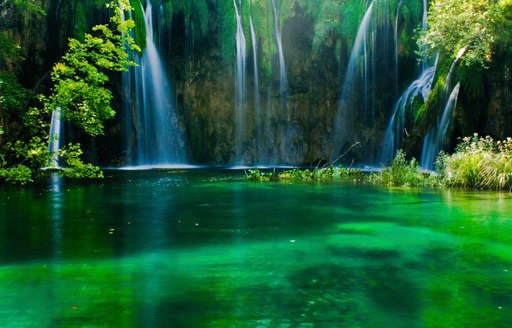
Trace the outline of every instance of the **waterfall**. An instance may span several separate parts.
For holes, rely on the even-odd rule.
[[[154,40],[153,19],[151,1],[147,1],[146,7],[144,11],[144,17],[146,32],[146,46],[140,58],[136,55],[132,55],[139,66],[123,76],[123,86],[125,94],[125,125],[128,130],[125,134],[127,151],[127,164],[136,166],[147,165],[156,166],[186,163],[187,158],[183,131],[177,115],[171,84],[165,73],[165,69]]]
[[[52,111],[51,123],[50,127],[49,140],[49,144],[48,149],[49,157],[48,166],[52,168],[61,168],[58,162],[59,158],[58,154],[60,149],[61,127],[61,108],[57,108]]]
[[[421,68],[421,72],[418,78],[412,82],[406,90],[402,94],[393,108],[393,112],[385,134],[383,148],[381,156],[381,162],[388,165],[394,157],[396,152],[402,145],[406,130],[406,109],[409,109],[409,120],[412,121],[412,117],[413,103],[416,98],[421,95],[425,103],[430,93],[433,80],[435,75],[437,63],[437,56],[435,62],[430,68],[426,60],[422,61]],[[395,56],[396,70],[398,69],[398,56],[397,52],[398,44],[398,19],[399,11],[402,1],[400,1],[397,7],[395,22]],[[427,0],[423,0],[422,30],[426,30],[427,26]],[[398,79],[398,72],[396,71],[395,76],[396,80]],[[412,131],[412,125],[408,128]]]
[[[370,25],[374,1],[372,1],[365,13],[359,27],[351,53],[342,88],[339,110],[334,120],[334,144],[335,158],[339,155],[338,153],[344,145],[348,138],[352,137],[352,132],[355,127],[356,123],[354,119],[357,103],[363,103],[365,115],[368,111],[368,89],[369,85],[368,76],[368,64],[367,33]],[[358,87],[362,80],[364,92],[360,92]]]
[[[285,62],[282,42],[281,33],[279,29],[279,12],[275,4],[275,0],[272,0],[272,3],[274,15],[274,30],[277,44],[279,61],[280,83],[280,92],[282,103],[286,97],[287,89],[287,80]]]
[[[423,101],[426,101],[430,93],[433,80],[436,72],[437,60],[434,66],[425,69],[417,79],[411,83],[411,84],[400,97],[393,110],[392,116],[388,125],[384,139],[384,143],[383,152],[381,156],[382,163],[386,164],[390,163],[394,156],[396,151],[400,148],[404,140],[406,129],[406,120],[407,108],[409,113],[409,120],[412,121],[413,102],[417,97],[422,96]],[[408,128],[412,131],[412,126]]]
[[[260,92],[258,68],[258,49],[257,38],[252,18],[252,11],[249,11],[249,20],[251,36],[253,55],[253,67],[254,95],[254,128],[255,132],[254,145],[256,152],[256,156],[258,160],[261,160],[263,155],[262,152],[262,124],[264,123],[264,119],[262,116],[260,105]],[[252,9],[252,0],[250,0],[251,8]]]
[[[237,55],[235,81],[236,97],[235,126],[235,160],[236,164],[240,164],[244,161],[243,156],[246,139],[247,122],[246,107],[246,60],[247,56],[246,51],[246,40],[243,28],[243,22],[241,10],[242,8],[240,3],[240,10],[237,4],[237,0],[233,0],[236,13],[236,21],[237,25],[236,34],[236,51]]]
[[[398,33],[398,20],[399,16],[400,8],[403,2],[404,1],[400,0],[397,6],[396,11],[395,17],[394,34],[394,43],[395,47],[394,52],[395,75],[394,95],[396,96],[398,88],[398,64],[399,66],[398,59],[398,48],[399,44]]]
[[[446,77],[442,98],[441,102],[446,104],[442,113],[443,113],[436,125],[429,130],[423,141],[420,165],[423,168],[431,170],[434,168],[434,164],[436,157],[443,146],[449,138],[448,131],[453,120],[453,114],[456,104],[460,87],[460,83],[457,83],[452,89],[452,81],[456,66],[464,54],[466,53],[467,47],[463,47],[458,52],[454,60],[451,65],[449,72]]]
[[[252,16],[250,13],[249,18],[250,28],[252,44],[253,54],[253,66],[254,76],[254,104],[257,116],[259,116],[260,104],[259,86],[258,65],[258,49],[256,33],[253,24]]]
[[[460,87],[460,83],[457,83],[453,89],[447,101],[441,118],[434,127],[429,130],[423,142],[420,166],[425,169],[432,170],[434,169],[435,160],[439,152],[443,147],[449,134],[452,125],[454,114]]]

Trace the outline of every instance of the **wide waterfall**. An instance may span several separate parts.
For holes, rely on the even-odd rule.
[[[242,8],[242,3],[237,0],[233,0],[234,7],[236,12],[236,22],[237,26],[236,33],[236,52],[237,58],[236,62],[235,79],[236,99],[235,122],[235,160],[236,164],[242,164],[244,160],[243,155],[244,149],[246,145],[247,118],[246,107],[247,98],[246,93],[246,61],[247,57],[246,48],[246,40],[243,27]]]
[[[140,166],[144,165],[159,166],[182,164],[187,162],[186,150],[181,123],[177,115],[173,90],[154,40],[154,32],[152,8],[151,1],[147,1],[146,7],[144,11],[144,18],[146,34],[146,46],[140,58],[136,53],[134,60],[140,65],[123,76],[123,84],[125,95],[124,103],[125,113],[125,125],[128,129],[125,133],[127,153],[126,164],[130,166]]]

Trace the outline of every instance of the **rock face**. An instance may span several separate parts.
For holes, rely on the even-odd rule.
[[[247,127],[246,136],[243,146],[245,162],[249,164],[262,163],[300,164],[313,162],[318,159],[328,159],[330,154],[330,135],[332,131],[332,118],[337,109],[339,94],[338,61],[333,47],[324,47],[319,55],[312,57],[311,49],[313,23],[302,17],[293,17],[285,22],[283,28],[283,38],[289,47],[285,48],[284,56],[288,75],[286,96],[283,100],[280,91],[280,86],[277,54],[272,58],[273,70],[272,74],[268,79],[262,78],[256,95],[254,89],[254,77],[252,65],[248,66],[247,95],[245,106],[247,117]],[[175,80],[178,108],[184,120],[188,137],[192,162],[221,164],[232,163],[234,159],[235,127],[235,86],[234,66],[223,61],[216,46],[207,43],[198,45],[188,61],[179,50],[173,58],[172,65],[175,70]],[[257,106],[255,98],[259,98],[259,106]]]
[[[252,40],[246,8],[243,25],[247,46],[243,107],[245,120],[243,131],[237,130],[237,91],[240,86],[236,81],[235,15],[232,22],[226,26],[226,5],[213,1],[205,1],[207,10],[205,30],[198,33],[200,22],[189,17],[194,13],[173,12],[172,21],[156,21],[160,51],[173,86],[178,116],[183,126],[190,163],[205,164],[308,164],[335,159],[355,142],[361,142],[342,161],[378,164],[385,130],[398,96],[417,75],[419,68],[412,54],[403,51],[415,46],[401,44],[395,47],[392,35],[395,17],[374,19],[365,40],[365,54],[371,54],[359,64],[370,69],[359,71],[361,85],[371,98],[368,102],[371,115],[362,112],[363,100],[357,100],[342,143],[335,143],[335,126],[340,107],[340,98],[355,35],[341,35],[335,28],[324,36],[320,45],[314,43],[319,23],[304,10],[297,6],[279,17],[277,29],[282,39],[283,57],[279,56],[273,13],[268,11],[269,16],[255,24],[258,64],[257,77],[254,72],[254,56],[250,45]],[[91,2],[90,8],[81,0],[59,1],[41,1],[47,11],[46,17],[17,11],[8,0],[0,2],[0,29],[20,44],[26,59],[18,69],[23,85],[31,89],[64,51],[67,37],[79,35],[87,27],[106,20],[107,12]],[[482,75],[483,93],[476,97],[462,82],[452,138],[476,132],[490,134],[499,138],[512,135],[512,65],[504,57]],[[120,76],[112,76],[113,88],[118,90],[114,105],[119,114],[114,121],[107,124],[107,135],[95,143],[87,139],[81,140],[91,160],[104,165],[124,165],[123,128],[122,97],[130,97],[122,92]],[[414,155],[418,154],[427,126],[416,126],[405,146]],[[3,62],[1,70],[16,70],[13,63]],[[284,62],[287,88],[283,89],[282,66]],[[355,34],[360,20],[352,17],[356,24],[349,30]],[[434,117],[424,120],[424,125],[432,124]],[[375,14],[384,12],[383,8],[374,8]],[[2,113],[4,122],[11,120]],[[418,26],[419,21],[408,24]]]

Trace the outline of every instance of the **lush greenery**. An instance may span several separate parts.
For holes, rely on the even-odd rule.
[[[69,39],[68,50],[59,62],[55,64],[51,72],[52,85],[50,95],[38,95],[38,104],[25,111],[21,104],[28,101],[25,91],[15,92],[18,84],[13,74],[6,73],[9,79],[1,78],[0,89],[2,95],[0,109],[18,118],[22,126],[16,132],[2,138],[0,177],[7,181],[25,183],[32,181],[34,175],[38,174],[40,169],[48,165],[53,159],[58,158],[69,168],[62,172],[64,176],[93,178],[102,177],[101,171],[90,164],[84,164],[80,158],[82,151],[79,144],[71,143],[63,147],[55,154],[48,154],[48,143],[58,137],[49,135],[52,111],[59,110],[63,120],[71,122],[73,126],[87,135],[96,136],[103,133],[103,122],[113,117],[115,113],[110,104],[112,93],[107,87],[110,72],[123,71],[135,64],[129,60],[125,49],[139,50],[129,33],[134,26],[133,20],[123,20],[123,12],[131,9],[128,0],[108,2],[107,6],[112,12],[109,24],[100,24],[92,28],[92,34],[86,33],[81,41],[73,38]],[[3,55],[8,57],[9,53]]]
[[[262,171],[259,169],[251,169],[245,172],[248,180],[256,182],[283,181],[286,182],[288,181],[293,182],[322,182],[333,181],[335,178],[340,177],[355,176],[362,173],[358,170],[341,166],[336,167],[332,165],[328,165],[327,167],[317,167],[313,169],[300,169],[296,168],[288,170],[284,170],[276,173],[276,171]]]
[[[403,151],[399,150],[390,165],[380,172],[369,175],[368,180],[369,181],[376,184],[380,184],[390,186],[409,186],[414,187],[430,185],[434,185],[438,183],[438,181],[434,175],[422,171],[418,163],[414,157],[409,161],[406,159],[406,155]]]
[[[512,137],[502,141],[495,141],[490,136],[480,137],[476,134],[471,137],[465,137],[457,147],[455,152],[451,155],[445,154],[441,154],[437,162],[437,168],[443,181],[447,186],[495,190],[512,190]]]
[[[467,65],[487,65],[492,59],[493,53],[500,49],[511,51],[512,41],[512,0],[434,0],[429,8],[428,22],[429,28],[418,41],[427,56],[439,52],[450,55],[456,54],[460,49],[467,48],[463,61]]]
[[[496,142],[491,136],[481,137],[476,134],[471,137],[465,137],[457,146],[453,155],[441,152],[436,162],[436,172],[427,172],[421,169],[416,159],[407,160],[406,154],[400,149],[389,166],[378,172],[363,175],[357,170],[331,166],[311,170],[307,169],[297,169],[287,170],[277,173],[273,171],[262,171],[258,169],[247,170],[246,175],[248,180],[258,182],[283,181],[288,182],[316,181],[321,182],[332,181],[335,177],[360,176],[362,181],[379,185],[409,187],[440,186],[469,188],[487,190],[505,190],[512,191],[512,138]]]

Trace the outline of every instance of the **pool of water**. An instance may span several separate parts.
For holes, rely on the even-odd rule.
[[[382,188],[346,181],[324,184],[247,183],[239,171],[209,171],[196,169],[181,171],[109,171],[105,180],[92,183],[72,183],[53,179],[46,184],[27,187],[0,187],[0,327],[509,327],[512,322],[512,194],[480,192]]]

